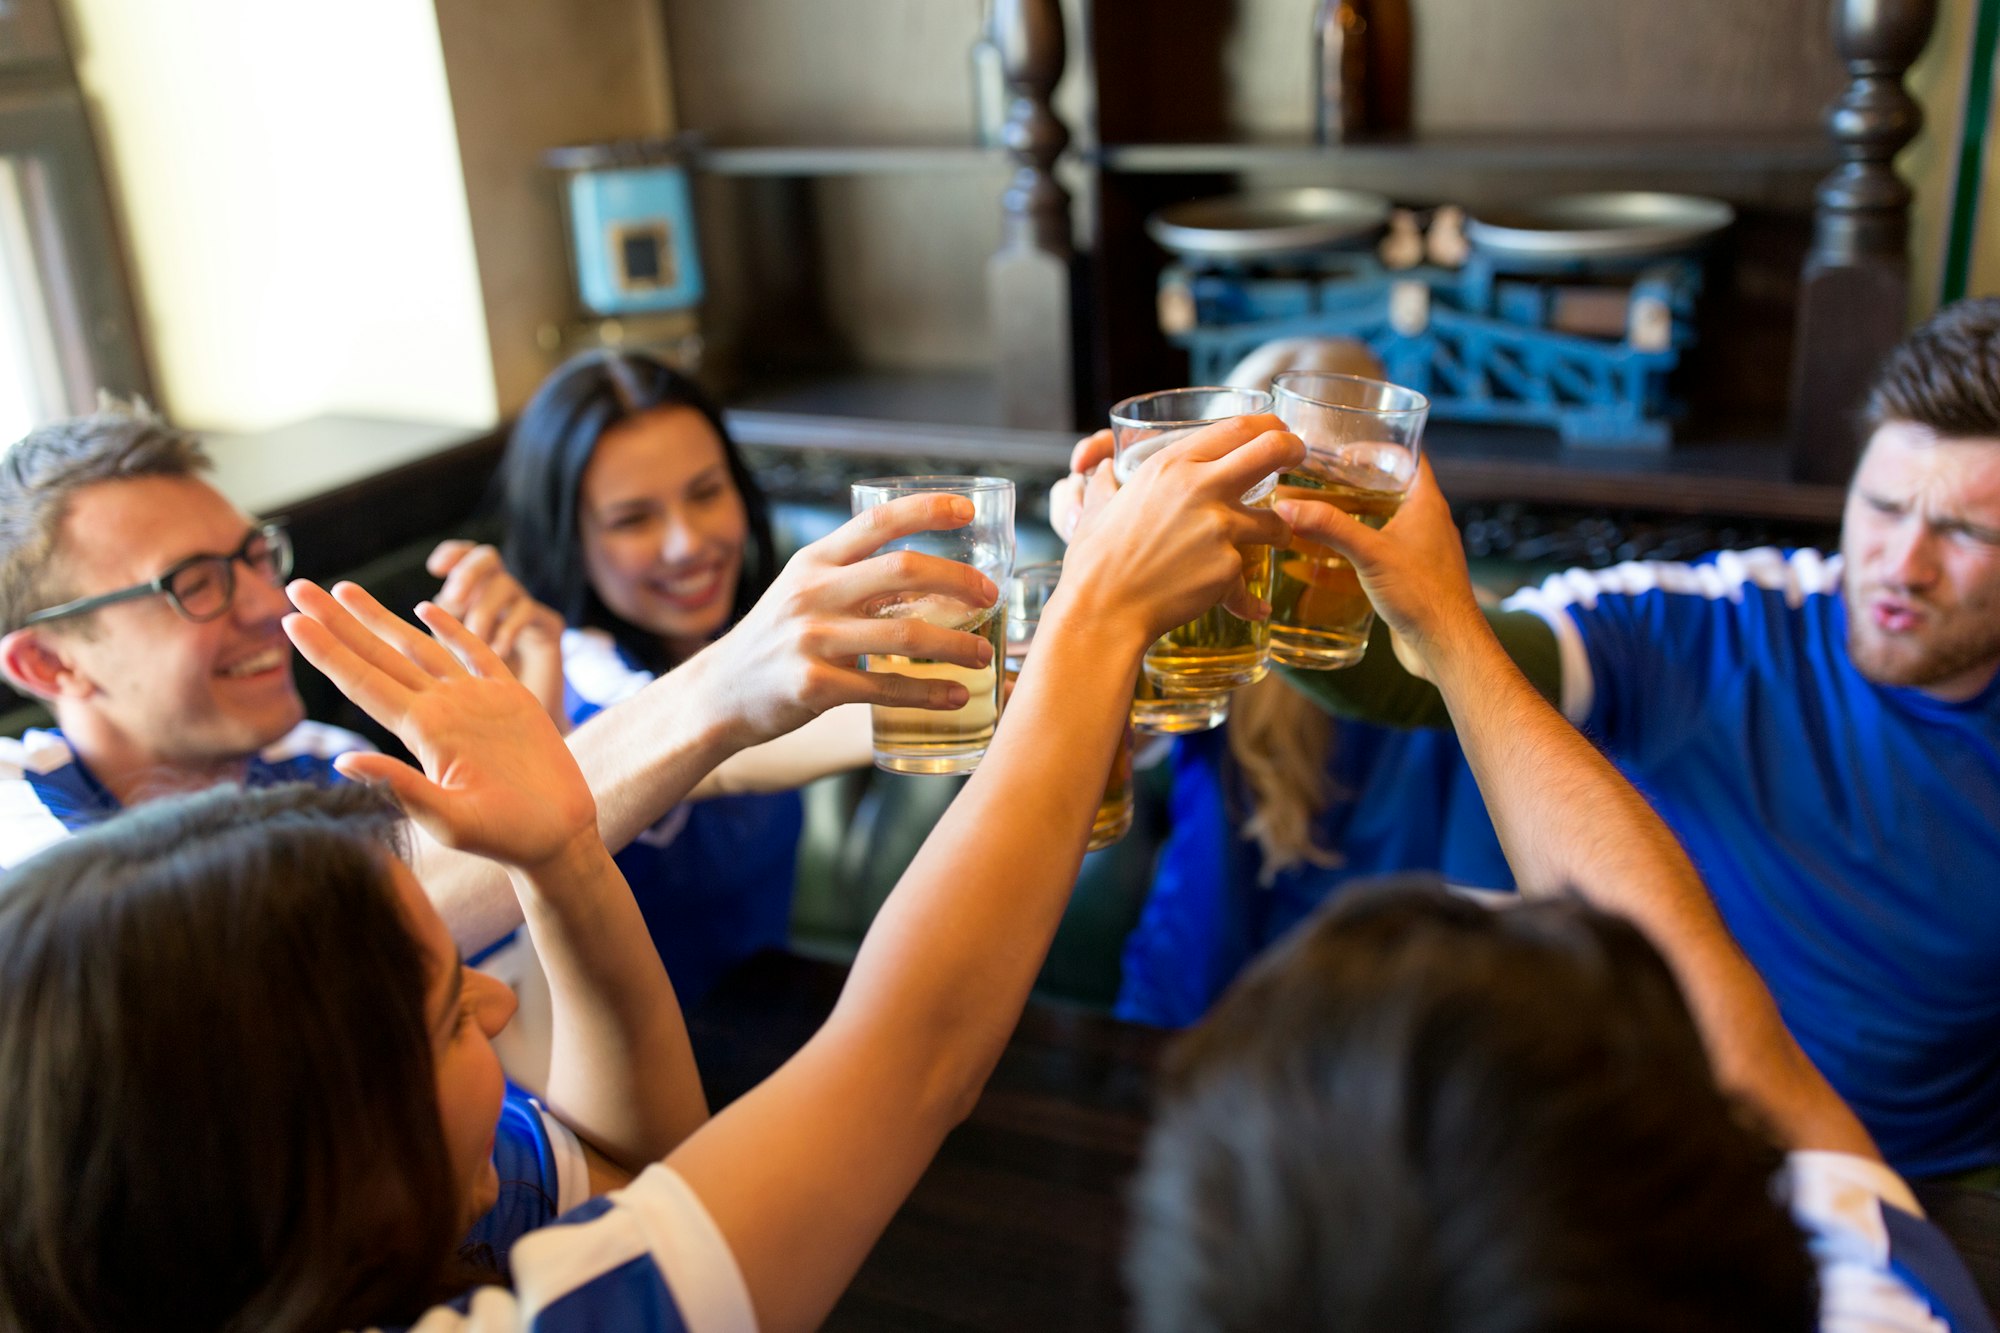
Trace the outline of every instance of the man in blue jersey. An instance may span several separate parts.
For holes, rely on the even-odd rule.
[[[305,722],[281,619],[292,609],[281,587],[291,568],[291,546],[283,528],[244,516],[200,476],[207,463],[196,440],[143,413],[111,411],[43,428],[14,446],[0,467],[0,669],[15,687],[47,702],[60,728],[0,742],[0,866],[10,866],[66,834],[148,797],[230,781],[261,785],[286,779],[332,780],[331,757],[366,743],[349,733]]]
[[[1850,489],[1838,557],[1809,550],[1723,552],[1697,564],[1641,563],[1558,575],[1514,597],[1490,619],[1516,661],[1653,801],[1708,881],[1727,924],[1775,993],[1787,1025],[1905,1176],[2000,1175],[2000,686],[2000,299],[1952,306],[1912,334],[1884,366],[1869,402],[1871,437]],[[1292,674],[1293,683],[1334,712],[1414,725],[1446,725],[1440,697],[1381,644],[1352,672]]]

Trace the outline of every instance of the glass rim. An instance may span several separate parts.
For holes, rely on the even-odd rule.
[[[977,494],[1014,489],[1015,483],[1010,479],[988,476],[935,474],[868,478],[850,483],[851,492],[874,491],[884,492]]]
[[[1052,572],[1059,577],[1063,567],[1063,560],[1038,561],[1017,567],[1010,576],[1010,580],[1031,577],[1042,577]]]
[[[1199,385],[1155,391],[1126,398],[1115,404],[1107,415],[1114,426],[1165,431],[1181,427],[1195,427],[1271,409],[1272,395],[1269,391],[1230,385]],[[1180,395],[1193,394],[1232,394],[1264,400],[1264,407],[1214,416],[1151,420],[1142,420],[1127,414],[1126,409],[1138,404]]]
[[[1408,417],[1427,413],[1430,405],[1428,397],[1420,392],[1386,380],[1335,372],[1299,369],[1280,372],[1272,381],[1272,395],[1274,399],[1281,393],[1320,409],[1376,417]],[[1378,387],[1409,397],[1414,403],[1401,407],[1369,407],[1348,403],[1331,402],[1312,393],[1293,388],[1287,381],[1302,383],[1309,381],[1333,381]]]

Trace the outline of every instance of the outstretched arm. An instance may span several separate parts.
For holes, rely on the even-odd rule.
[[[1576,892],[1597,905],[1632,919],[1660,949],[1682,984],[1720,1082],[1758,1105],[1792,1149],[1829,1149],[1878,1157],[1865,1129],[1792,1038],[1761,978],[1732,939],[1692,864],[1664,823],[1624,777],[1550,705],[1509,659],[1474,600],[1457,531],[1426,463],[1399,515],[1377,533],[1322,502],[1281,502],[1280,509],[1299,533],[1334,547],[1353,561],[1372,600],[1427,677],[1437,683],[1524,893]]]
[[[606,846],[618,850],[696,790],[696,785],[731,756],[789,733],[839,705],[861,703],[944,709],[964,703],[963,688],[951,682],[861,671],[856,659],[883,652],[982,667],[990,651],[979,636],[907,619],[874,618],[866,613],[870,603],[896,591],[928,592],[986,605],[996,595],[989,580],[963,564],[906,552],[876,556],[881,545],[915,532],[959,527],[970,520],[970,506],[953,496],[912,496],[861,515],[797,553],[740,623],[681,666],[582,724],[567,741],[596,801],[599,833]],[[418,850],[416,872],[461,946],[469,952],[483,948],[521,924],[520,903],[493,864],[427,840]]]
[[[819,1033],[771,1078],[722,1112],[669,1159],[709,1209],[739,1262],[764,1329],[816,1328],[950,1129],[968,1112],[1016,1022],[1069,895],[1125,718],[1141,654],[1157,635],[1214,605],[1241,584],[1241,548],[1288,539],[1272,513],[1245,508],[1237,498],[1257,480],[1303,456],[1302,446],[1267,416],[1208,429],[1160,453],[1078,538],[992,746],[878,914],[833,1014]]]
[[[462,854],[501,862],[549,981],[554,1030],[546,1098],[551,1108],[610,1161],[630,1171],[668,1152],[707,1118],[706,1105],[675,997],[631,893],[597,835],[594,802],[558,731],[533,694],[511,678],[498,656],[434,605],[417,608],[435,640],[390,614],[357,586],[340,584],[333,595],[300,580],[289,589],[300,613],[287,617],[286,630],[302,653],[363,710],[402,739],[421,761],[423,772],[380,754],[345,755],[336,763],[352,779],[383,782],[431,839]]]

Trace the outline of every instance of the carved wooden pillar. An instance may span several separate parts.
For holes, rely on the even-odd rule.
[[[1937,0],[1833,0],[1834,38],[1852,79],[1827,121],[1843,162],[1818,188],[1814,239],[1803,270],[1792,382],[1793,473],[1801,480],[1845,483],[1862,443],[1856,416],[1880,362],[1904,333],[1909,295],[1907,250],[1908,212],[1913,192],[1893,168],[1894,156],[1915,137],[1922,123],[1922,110],[1904,88],[1901,79],[1930,37]]]
[[[988,288],[998,347],[999,386],[1005,423],[1009,426],[1065,430],[1075,428],[1072,304],[1072,244],[1068,194],[1053,176],[1054,164],[1069,142],[1069,132],[1051,110],[1050,99],[1065,64],[1066,40],[1059,0],[995,0],[992,28],[1004,62],[1009,98],[1002,141],[1014,159],[1014,173],[1002,200],[1005,212],[1002,246],[989,263]]]

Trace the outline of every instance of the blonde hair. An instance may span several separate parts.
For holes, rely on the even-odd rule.
[[[1281,872],[1303,865],[1335,867],[1344,860],[1339,850],[1320,846],[1314,835],[1315,820],[1341,793],[1327,769],[1335,741],[1335,720],[1275,675],[1235,692],[1228,727],[1229,753],[1247,788],[1249,814],[1243,825],[1244,835],[1255,840],[1261,852],[1259,885],[1269,886]]]
[[[1281,872],[1303,865],[1335,867],[1344,859],[1338,850],[1320,846],[1314,836],[1314,821],[1341,794],[1327,770],[1335,741],[1335,721],[1315,705],[1274,676],[1235,692],[1229,724],[1229,751],[1248,788],[1249,814],[1242,831],[1257,842],[1262,856],[1258,883],[1269,886]],[[1230,385],[1268,390],[1277,373],[1294,369],[1327,371],[1380,379],[1385,367],[1364,343],[1347,338],[1299,338],[1269,342],[1239,363],[1226,379]]]

